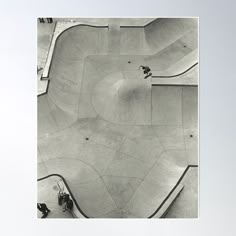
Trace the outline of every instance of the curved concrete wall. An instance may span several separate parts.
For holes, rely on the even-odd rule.
[[[145,31],[146,39],[152,53],[154,52],[158,52],[174,42],[190,31],[193,31],[198,30],[198,19],[196,18],[158,18],[145,27]]]
[[[106,38],[107,28],[98,28],[86,26],[78,26],[67,30],[61,34],[57,41],[52,62],[51,67],[49,78],[51,82],[49,87],[48,94],[50,98],[58,107],[74,116],[76,116],[78,110],[78,106],[80,91],[82,80],[84,60],[88,55],[94,55],[103,53],[106,49],[106,45],[105,40]]]

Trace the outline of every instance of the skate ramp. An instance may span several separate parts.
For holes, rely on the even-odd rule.
[[[145,32],[146,40],[152,54],[156,53],[162,50],[172,44],[183,36],[187,34],[191,31],[193,31],[193,32],[198,30],[198,19],[196,18],[159,18],[148,24],[145,28],[144,26]]]
[[[199,81],[198,80],[199,68],[198,63],[195,63],[184,71],[178,74],[172,74],[174,72],[168,72],[171,74],[162,75],[158,74],[160,73],[154,74],[155,73],[153,70],[153,76],[152,74],[151,80],[152,86],[159,85],[167,85],[165,86],[172,85],[180,85],[194,86],[198,86]],[[172,71],[172,67],[171,69],[168,71]]]
[[[48,87],[48,103],[52,103],[72,117],[72,120],[76,120],[78,113],[78,106],[80,98],[81,86],[83,78],[83,70],[86,59],[90,55],[108,55],[112,47],[112,43],[115,39],[115,44],[117,55],[121,51],[122,55],[136,52],[137,58],[132,55],[128,55],[136,66],[132,68],[121,68],[121,64],[116,67],[136,74],[138,66],[142,63],[150,66],[155,75],[162,75],[166,73],[176,74],[190,64],[196,63],[197,56],[196,51],[197,43],[196,30],[194,31],[195,24],[190,19],[184,20],[191,23],[183,24],[183,19],[180,23],[178,19],[177,21],[178,37],[170,41],[166,41],[156,36],[158,34],[154,29],[161,29],[162,34],[168,34],[171,39],[174,18],[169,22],[168,18],[167,28],[163,24],[163,20],[156,20],[147,26],[133,29],[123,28],[120,29],[121,36],[117,36],[120,40],[116,41],[117,29],[114,37],[109,36],[113,32],[106,27],[94,27],[81,25],[66,30],[58,37],[55,48],[49,76],[50,84]],[[97,77],[104,77],[104,73],[112,72],[112,68],[105,67],[105,71],[101,71],[98,65],[95,70],[92,65],[90,74],[97,74]],[[164,42],[164,45],[156,50],[152,49],[152,42],[147,38],[154,38],[161,43]],[[135,51],[130,42],[137,42]],[[144,55],[148,52],[147,48],[151,49],[150,55]],[[179,26],[184,24],[184,30]],[[120,45],[120,50],[116,49]],[[141,60],[139,55],[143,55]],[[105,65],[101,65],[102,70]],[[130,59],[127,56],[127,61]],[[190,28],[192,30],[186,30]],[[152,30],[149,29],[151,26]]]
[[[197,49],[193,48],[183,51],[178,40],[189,37],[188,30],[181,31],[175,38],[158,47],[149,37],[149,33],[162,43],[165,38],[160,38],[154,29],[158,23],[154,22],[152,29],[141,28],[140,35],[145,33],[145,37],[140,37],[137,46],[143,40],[144,47],[135,55],[124,55],[125,48],[130,46],[130,42],[124,43],[126,38],[132,39],[137,33],[131,33],[129,37],[127,30],[121,41],[125,44],[124,49],[111,51],[107,27],[78,26],[67,30],[58,38],[55,48],[49,77],[50,81],[47,94],[38,97],[38,146],[39,154],[38,173],[39,177],[56,173],[64,176],[80,207],[89,217],[108,218],[112,217],[127,218],[147,218],[156,210],[176,184],[188,165],[197,162],[197,88],[174,87],[168,89],[164,86],[151,87],[150,80],[144,81],[138,69],[139,65],[148,62],[153,63],[158,71],[168,70],[174,72],[185,66],[186,58]],[[150,49],[154,49],[154,54],[142,55]],[[171,47],[173,50],[173,59],[169,61],[171,57]],[[167,57],[163,56],[166,49]],[[197,58],[192,55],[193,61]]]
[[[109,75],[99,82],[95,87],[93,91],[92,98],[92,102],[93,106],[97,113],[105,119],[111,122],[118,124],[150,125],[151,119],[151,86],[150,82],[145,80],[125,79],[121,72],[117,72]]]

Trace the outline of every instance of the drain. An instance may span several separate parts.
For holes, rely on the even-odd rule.
[[[191,138],[194,136],[191,134],[190,137]]]
[[[129,65],[131,62],[132,61],[128,61]]]
[[[84,139],[88,141],[90,139],[87,137]]]

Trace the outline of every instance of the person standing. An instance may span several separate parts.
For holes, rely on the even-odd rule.
[[[43,214],[41,218],[46,218],[48,214],[50,211],[45,203],[37,203],[37,209],[43,213],[41,214]]]
[[[63,211],[64,212],[67,210],[72,211],[73,207],[73,201],[69,198],[65,203],[65,205]]]

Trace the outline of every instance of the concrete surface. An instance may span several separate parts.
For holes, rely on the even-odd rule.
[[[184,190],[176,200],[174,205],[172,205],[168,212],[166,216],[166,218],[195,218],[198,213],[198,168],[190,168],[190,169],[186,175],[183,179],[181,183],[185,184]]]
[[[198,88],[186,86],[151,86],[151,79],[144,80],[139,65],[151,63],[157,71],[170,70],[176,63],[175,71],[184,66],[184,62],[194,63],[197,58],[191,55],[196,51],[196,35],[188,32],[196,30],[196,22],[191,19],[178,20],[174,28],[176,18],[164,23],[164,18],[158,26],[156,21],[146,29],[142,27],[129,30],[118,29],[117,22],[111,24],[112,30],[108,27],[77,26],[67,30],[59,36],[56,42],[49,77],[50,82],[47,95],[38,97],[38,178],[51,173],[58,173],[65,177],[82,210],[90,217],[107,218],[145,218],[151,215],[159,206],[178,181],[188,164],[198,164],[197,146],[198,98]],[[158,37],[157,29],[161,29],[162,35],[169,35],[169,41]],[[135,51],[130,45],[133,39],[137,47]],[[187,48],[179,46],[184,42]],[[185,57],[192,58],[190,62]],[[198,215],[193,212],[194,218]],[[175,31],[170,33],[173,27]]]
[[[161,208],[157,213],[158,214],[155,214],[153,218],[166,218],[166,212],[167,214],[169,212],[169,208],[174,204],[176,200],[179,196],[183,190],[184,189],[184,185],[183,184],[179,184],[174,190],[170,197],[167,200]]]
[[[59,179],[54,177],[50,177],[52,178],[42,180],[42,181],[37,182],[38,197],[37,202],[40,203],[46,203],[47,206],[50,211],[46,219],[51,218],[74,218],[72,214],[71,213],[67,211],[63,212],[63,206],[58,205],[58,196],[59,188],[57,183]],[[38,210],[37,211],[37,217],[40,218],[42,217],[42,213]]]
[[[47,23],[42,24],[42,23],[37,22],[37,31],[38,35],[37,40],[37,67],[42,69],[37,73],[37,89],[38,95],[45,93],[46,90],[48,85],[48,81],[46,81],[42,80],[42,76],[44,71],[47,60],[48,55],[50,48],[51,41],[53,37],[54,27],[55,29],[55,23],[51,24]]]

